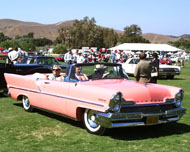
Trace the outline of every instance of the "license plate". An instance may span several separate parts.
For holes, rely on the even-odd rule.
[[[146,124],[157,124],[159,119],[159,117],[157,116],[153,117],[147,117],[146,120]]]

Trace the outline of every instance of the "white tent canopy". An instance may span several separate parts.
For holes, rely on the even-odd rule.
[[[179,49],[175,47],[171,46],[167,44],[158,44],[142,43],[124,43],[122,44],[121,44],[117,46],[110,48],[111,51],[119,50],[130,51],[158,51],[173,52],[183,52],[184,50]]]

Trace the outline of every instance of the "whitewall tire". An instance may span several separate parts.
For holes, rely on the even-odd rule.
[[[84,113],[83,119],[85,127],[88,132],[92,134],[101,135],[105,132],[105,128],[96,122],[96,111],[91,110],[87,109],[86,109]]]
[[[30,112],[34,111],[33,110],[33,108],[30,104],[30,102],[27,96],[23,96],[22,98],[23,106],[24,110]]]

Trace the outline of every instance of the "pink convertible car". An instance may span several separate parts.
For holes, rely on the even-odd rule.
[[[59,81],[47,80],[45,74],[36,73],[32,75],[25,75],[25,76],[13,74],[5,74],[6,79],[11,97],[17,100],[22,100],[24,109],[27,111],[31,111],[35,108],[45,109],[51,112],[67,116],[77,121],[83,121],[86,129],[90,133],[99,135],[103,134],[106,128],[126,127],[133,126],[155,125],[177,121],[186,113],[186,109],[182,106],[183,94],[183,90],[180,88],[170,86],[147,83],[140,83],[130,80],[122,68],[121,64],[103,63],[92,63],[88,64],[73,64],[67,69],[62,82]],[[75,73],[76,67],[79,68],[81,76],[86,76],[85,80],[79,81]]]

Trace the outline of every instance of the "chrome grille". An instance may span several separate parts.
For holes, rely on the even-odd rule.
[[[170,68],[162,68],[162,71],[159,72],[179,72],[179,70],[178,69]]]
[[[130,113],[141,112],[145,114],[152,113],[158,113],[163,112],[167,110],[170,110],[176,108],[174,104],[157,104],[153,105],[145,105],[141,106],[143,105],[139,106],[135,105],[136,106],[122,106],[120,110],[121,113]]]

